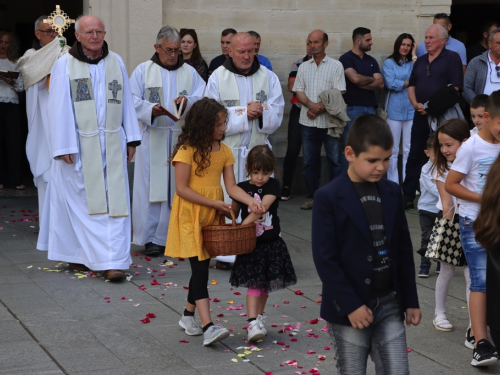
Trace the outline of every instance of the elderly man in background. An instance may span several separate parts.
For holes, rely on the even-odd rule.
[[[127,72],[121,57],[109,50],[104,39],[106,33],[104,23],[96,16],[85,16],[78,19],[75,26],[77,40],[68,53],[57,60],[51,72],[51,82],[48,105],[50,109],[48,117],[52,155],[55,159],[52,164],[49,188],[50,202],[50,224],[48,259],[69,262],[72,268],[80,270],[90,269],[101,272],[109,281],[119,281],[125,278],[124,269],[128,269],[131,263],[130,249],[131,237],[130,204],[127,165],[134,155],[141,138]]]
[[[268,140],[268,136],[276,131],[282,122],[284,106],[284,99],[279,79],[274,73],[262,66],[255,57],[255,40],[251,35],[245,32],[239,32],[232,37],[229,52],[229,58],[209,78],[205,92],[205,96],[217,100],[226,107],[228,111],[227,128],[224,143],[230,147],[235,158],[234,170],[237,182],[246,181],[245,163],[248,152],[255,146],[265,144],[271,146]],[[227,267],[219,263],[220,268]],[[224,257],[231,260],[235,257]]]
[[[463,96],[469,104],[477,95],[482,94],[490,95],[492,92],[500,89],[500,28],[497,28],[490,33],[488,44],[489,50],[474,58],[470,63],[466,71],[464,79],[464,89]]]
[[[442,25],[434,24],[428,28],[425,34],[425,47],[427,52],[415,61],[409,83],[408,92],[409,99],[415,110],[411,134],[411,142],[403,188],[404,199],[407,209],[413,208],[413,202],[418,186],[423,157],[423,152],[426,148],[426,142],[431,133],[425,105],[431,96],[441,89],[451,85],[457,90],[463,89],[463,73],[462,62],[459,55],[455,52],[445,48],[448,38],[448,32]]]
[[[340,148],[341,140],[340,136],[334,137],[328,134],[328,124],[326,120],[325,106],[320,98],[321,93],[334,89],[338,90],[338,99],[344,102],[340,94],[346,92],[346,82],[342,63],[326,55],[325,51],[328,45],[328,36],[323,30],[315,30],[308,35],[307,43],[308,49],[313,58],[302,63],[299,68],[293,89],[302,106],[299,119],[304,161],[302,172],[308,192],[306,202],[299,207],[304,210],[313,209],[313,200],[314,194],[319,187],[319,172],[318,167],[322,145],[324,145],[330,168],[330,180],[337,176],[340,163]]]
[[[18,65],[23,75],[26,93],[26,105],[29,131],[26,146],[26,151],[31,171],[34,177],[34,183],[38,190],[39,224],[48,220],[49,214],[45,201],[47,186],[50,179],[50,170],[52,159],[49,143],[48,120],[48,103],[50,76],[50,72],[57,59],[69,50],[63,37],[56,38],[56,31],[47,23],[42,22],[48,16],[41,16],[35,22],[35,37],[32,48],[26,51],[24,55],[18,60]],[[48,243],[47,232],[40,232],[37,243],[37,249],[48,250]]]
[[[438,13],[434,15],[433,24],[443,26],[446,30],[448,34],[448,38],[445,45],[445,48],[451,51],[457,52],[462,62],[463,68],[464,73],[467,65],[467,57],[465,45],[460,41],[450,36],[449,33],[452,28],[452,24],[449,16],[445,13]],[[427,48],[425,42],[421,42],[418,47],[416,53],[418,58],[427,53]]]
[[[135,160],[133,202],[133,243],[140,246],[145,245],[145,255],[156,256],[163,254],[167,236],[171,207],[175,190],[175,175],[174,168],[168,161],[184,121],[185,114],[196,101],[202,98],[206,84],[194,68],[184,62],[180,55],[180,34],[174,27],[163,26],[156,37],[155,52],[149,61],[140,64],[133,72],[130,81],[136,111],[141,127],[142,142],[136,154]],[[183,114],[177,122],[166,116],[163,107],[174,114],[177,110]]]

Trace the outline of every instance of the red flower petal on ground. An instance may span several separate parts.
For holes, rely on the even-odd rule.
[[[322,361],[323,361],[327,358],[323,355],[318,355],[318,359]]]
[[[277,345],[283,346],[286,344],[283,342],[277,341]]]
[[[234,292],[234,295],[241,295],[241,292]]]
[[[220,300],[216,298],[213,298],[212,301],[213,302],[218,303],[216,302],[220,302]]]
[[[126,300],[126,297],[122,297],[121,300]]]
[[[296,342],[297,340],[297,338],[292,338],[291,340],[292,342]]]
[[[189,341],[184,339],[185,340],[181,340],[178,342],[183,343],[189,343]]]
[[[157,316],[153,313],[148,313],[147,312],[146,317],[150,318],[154,318]]]
[[[187,286],[183,286],[183,289],[187,290],[190,288]]]
[[[296,295],[303,295],[304,293],[300,290],[298,290],[294,292]]]
[[[155,278],[151,283],[151,285],[161,285]]]
[[[150,319],[147,317],[144,319],[139,320],[144,323],[150,323]]]
[[[313,350],[309,350],[308,349],[307,354],[315,354],[317,353]]]
[[[286,304],[289,304],[289,301],[285,301],[282,303]]]
[[[325,345],[324,350],[330,350],[330,347],[326,346]]]
[[[178,258],[179,261],[183,261],[186,259],[184,258]]]
[[[105,300],[109,300],[111,298],[109,297],[104,297]]]
[[[216,317],[222,317],[225,315],[221,313],[216,315],[218,316]]]
[[[147,261],[151,261],[152,259],[150,257],[146,256],[145,257],[144,259]]]

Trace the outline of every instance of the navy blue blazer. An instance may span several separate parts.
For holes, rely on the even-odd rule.
[[[323,285],[322,292],[321,317],[331,323],[346,325],[351,325],[347,315],[363,305],[369,306],[371,295],[371,281],[373,273],[373,261],[375,257],[375,251],[365,212],[356,189],[346,172],[315,192],[312,225],[312,250],[316,268]],[[392,262],[393,280],[402,318],[406,308],[419,308],[416,286],[412,244],[404,209],[401,189],[397,184],[386,179],[381,179],[377,184],[382,203],[388,248]]]

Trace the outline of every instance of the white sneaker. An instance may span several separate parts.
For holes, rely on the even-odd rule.
[[[204,337],[203,346],[206,346],[222,340],[226,338],[230,335],[229,331],[227,329],[220,325],[213,325],[204,332]]]
[[[248,336],[247,337],[247,341],[249,341],[254,342],[262,339],[266,336],[265,335],[261,328],[261,324],[259,320],[255,320],[251,322],[250,322],[248,326],[247,327]]]
[[[265,335],[267,336],[268,333],[266,328],[265,327],[266,319],[267,317],[259,313],[256,319],[260,323],[260,327],[264,334]]]
[[[185,316],[183,315],[179,321],[179,325],[184,329],[186,334],[192,336],[197,336],[203,334],[203,330],[197,324],[193,316]]]

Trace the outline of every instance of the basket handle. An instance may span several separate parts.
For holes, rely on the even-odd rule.
[[[235,218],[233,210],[231,208],[230,213],[232,220],[232,227],[235,227],[236,225],[236,218]],[[225,223],[225,217],[224,215],[220,215],[219,218],[219,223],[220,225],[224,225]]]

